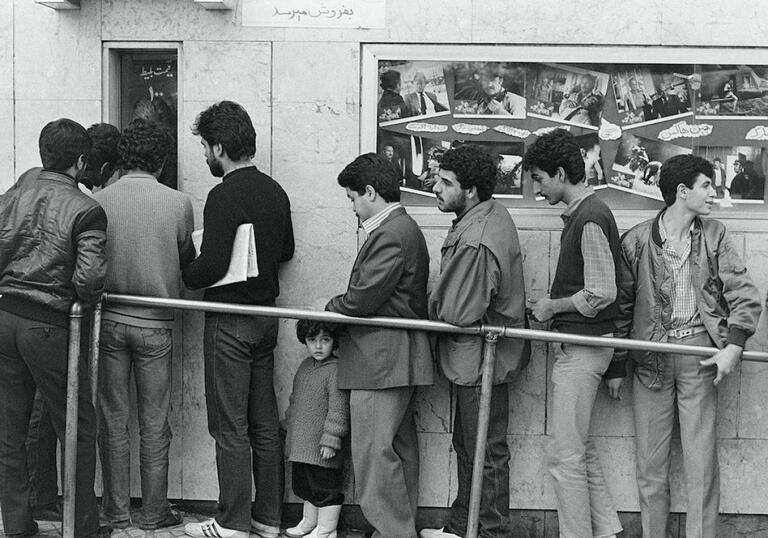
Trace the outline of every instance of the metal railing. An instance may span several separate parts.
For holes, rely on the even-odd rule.
[[[587,336],[532,329],[513,328],[493,325],[479,325],[468,327],[460,327],[445,323],[425,320],[381,317],[358,318],[335,313],[286,308],[242,305],[235,304],[111,294],[105,294],[103,302],[132,306],[146,306],[173,309],[283,318],[306,319],[346,324],[482,336],[484,341],[478,428],[474,455],[467,532],[467,538],[477,538],[483,463],[490,412],[490,402],[497,338],[502,337],[622,349],[685,354],[708,357],[718,352],[715,348],[616,338]],[[70,328],[64,482],[63,538],[74,538],[74,500],[77,427],[78,377],[81,325],[83,314],[81,304],[75,303],[70,312]],[[90,352],[91,393],[95,402],[97,386],[99,339],[101,316],[101,305],[94,307]],[[743,361],[768,362],[768,352],[746,351],[741,355]]]

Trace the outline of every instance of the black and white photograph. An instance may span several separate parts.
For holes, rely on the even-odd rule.
[[[610,187],[647,197],[662,200],[661,192],[658,186],[659,175],[662,163],[674,155],[692,154],[691,149],[665,142],[640,137],[628,132],[623,133],[607,182]]]
[[[720,147],[696,146],[693,153],[706,159],[712,164],[714,170],[713,185],[722,206],[726,207],[734,204],[763,204],[765,199],[765,179],[768,174],[768,148],[752,146]]]
[[[584,161],[585,170],[584,183],[596,190],[602,189],[607,187],[606,176],[602,156],[602,152],[599,138],[597,133],[574,137],[575,141],[578,145]]]
[[[696,116],[768,118],[768,66],[759,65],[702,65],[700,69],[701,86],[698,95],[698,103],[696,109]]]
[[[380,61],[379,66],[380,77],[379,94],[379,124],[385,126],[399,123],[407,117],[409,122],[414,118],[425,119],[450,114],[447,88],[443,62],[410,62]]]
[[[691,115],[690,79],[694,78],[692,66],[680,65],[647,66],[635,65],[630,68],[617,71],[612,74],[614,93],[622,127],[626,129],[640,126],[652,122],[657,122]]]
[[[563,123],[589,127],[597,129],[599,126],[609,82],[609,74],[572,66],[549,64],[543,64],[532,70],[534,79],[530,85],[528,111],[531,116],[539,118],[549,119]]]
[[[432,189],[437,179],[441,157],[451,146],[451,142],[419,137],[411,137],[413,143],[411,157],[411,165],[404,177],[403,189],[419,194],[432,195]],[[413,151],[417,149],[421,151]]]
[[[452,64],[451,68],[454,82],[453,100],[454,104],[453,113],[455,117],[462,118],[493,116],[509,119],[522,119],[526,117],[526,100],[525,96],[526,71],[523,65],[503,62],[464,62]]]

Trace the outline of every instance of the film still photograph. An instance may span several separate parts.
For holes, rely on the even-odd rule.
[[[451,65],[454,84],[453,100],[454,104],[453,112],[456,117],[482,117],[490,115],[516,119],[526,118],[525,78],[526,70],[522,64],[499,62],[460,62]]]
[[[690,82],[695,76],[690,72],[693,66],[682,66],[667,65],[663,66],[635,66],[613,73],[612,78],[617,107],[622,125],[626,128],[636,127],[650,122],[661,121],[691,114]]]
[[[701,79],[696,114],[702,116],[743,116],[768,118],[768,66],[744,65],[736,66],[702,65],[700,75]]]
[[[439,164],[439,158],[445,150],[451,147],[451,143],[435,139],[403,134],[380,129],[377,144],[377,152],[393,164],[400,176],[402,187],[411,192],[422,194],[431,195]]]
[[[659,200],[663,200],[658,184],[659,174],[662,163],[672,156],[692,153],[691,149],[660,141],[640,137],[628,132],[624,132],[621,139],[614,162],[611,175],[607,180],[610,187]]]
[[[533,78],[529,95],[528,111],[531,116],[571,124],[595,128],[599,127],[609,81],[608,74],[576,67],[551,64],[543,64],[532,70]]]
[[[446,81],[442,62],[433,62],[379,61],[379,97],[377,109],[379,124],[390,125],[415,117],[426,118],[449,114]]]
[[[584,161],[585,169],[584,183],[592,187],[597,190],[607,187],[601,150],[600,141],[597,133],[574,137],[574,141],[578,144]]]
[[[768,173],[768,148],[751,146],[719,147],[698,146],[694,148],[694,153],[708,160],[713,165],[714,171],[713,186],[722,207],[728,207],[735,204],[763,204],[765,199],[765,178]]]

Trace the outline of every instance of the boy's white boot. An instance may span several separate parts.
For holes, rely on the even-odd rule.
[[[319,509],[311,503],[306,500],[303,505],[303,516],[301,520],[296,526],[285,530],[285,535],[291,538],[302,538],[316,529],[318,522],[318,517]]]
[[[333,505],[329,506],[318,508],[318,515],[317,526],[315,529],[307,538],[337,538],[337,527],[342,505]]]

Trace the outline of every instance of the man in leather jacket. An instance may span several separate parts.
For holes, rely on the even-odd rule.
[[[688,502],[685,535],[707,538],[716,538],[719,506],[719,472],[716,443],[717,385],[738,366],[746,339],[754,333],[761,308],[756,287],[752,282],[732,240],[721,222],[701,217],[709,215],[716,195],[713,183],[714,172],[711,164],[700,156],[684,155],[671,158],[662,165],[659,186],[667,207],[654,218],[632,228],[622,239],[622,255],[619,267],[619,313],[616,323],[616,336],[649,341],[716,347],[719,351],[706,360],[694,355],[637,351],[628,352],[635,364],[633,386],[637,457],[637,475],[643,538],[666,536],[670,509],[669,476],[670,451],[675,405],[678,409]],[[608,380],[610,396],[618,397],[622,378]],[[616,350],[617,359],[626,356],[626,351]]]
[[[41,393],[60,442],[64,441],[66,406],[68,333],[68,311],[75,299],[87,304],[96,303],[103,291],[106,269],[105,245],[106,215],[97,203],[79,191],[77,184],[92,145],[84,127],[71,120],[60,119],[46,124],[41,133],[39,143],[43,167],[0,198],[0,395],[0,506],[6,535],[31,536],[38,532],[29,507],[29,491],[24,444],[36,388]],[[93,488],[95,468],[95,414],[88,390],[81,390],[78,405],[78,424],[75,503],[75,536],[96,537],[109,534],[109,528],[99,528],[98,510]],[[81,365],[80,387],[88,387],[88,369]]]

